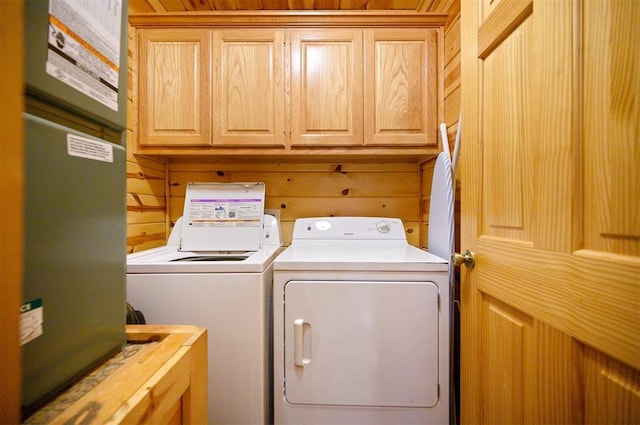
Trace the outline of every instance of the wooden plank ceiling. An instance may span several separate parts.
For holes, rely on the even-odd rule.
[[[413,10],[421,12],[445,13],[449,8],[454,0],[129,0],[129,14],[186,12],[195,11],[202,12],[211,11],[258,10]]]

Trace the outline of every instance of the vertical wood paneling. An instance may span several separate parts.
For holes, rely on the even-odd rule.
[[[531,319],[520,312],[500,303],[496,300],[486,299],[484,303],[482,318],[483,326],[483,341],[487,341],[482,348],[482,355],[480,362],[483,366],[483,393],[492,394],[484,406],[485,423],[519,424],[524,422],[524,395],[523,380],[526,363],[525,340],[531,324]]]
[[[581,345],[566,334],[538,320],[534,320],[532,330],[529,354],[530,363],[525,366],[525,423],[552,424],[578,424],[583,423],[583,401],[581,397],[582,377],[581,358],[582,352]],[[539,377],[539,379],[527,379],[527,377]]]
[[[584,32],[587,36],[584,42],[584,57],[585,69],[583,97],[585,120],[584,172],[585,202],[585,248],[620,254],[640,256],[640,167],[640,78],[640,25],[640,3],[634,1],[600,2],[593,1],[585,4]],[[631,146],[624,144],[625,139],[636,141]]]
[[[640,372],[610,358],[588,347],[585,351],[584,372],[585,400],[585,423],[592,424],[640,424]]]
[[[580,397],[582,379],[581,356],[582,352],[580,344],[564,333],[537,320],[490,297],[486,297],[483,306],[483,340],[487,342],[482,347],[481,369],[483,393],[487,395],[483,411],[485,423],[501,423],[505,424],[528,423],[583,423],[583,404]]]
[[[516,120],[512,117],[526,117],[525,108],[529,105],[528,72],[526,57],[527,27],[525,23],[494,51],[484,62],[484,79],[482,108],[493,112],[486,120],[482,137],[485,148],[485,154],[483,166],[485,185],[483,189],[487,195],[484,215],[486,219],[484,233],[495,235],[507,236],[513,239],[522,239],[526,236],[522,234],[525,224],[525,209],[530,203],[525,184],[529,177],[525,173],[529,168],[525,163],[531,159],[526,156],[526,145],[529,141],[526,136],[526,120]]]
[[[529,126],[527,136],[532,151],[529,155],[533,170],[528,181],[533,184],[534,198],[531,206],[534,210],[530,232],[536,248],[564,252],[578,248],[572,240],[571,232],[580,225],[578,210],[581,204],[582,192],[576,176],[580,174],[580,166],[576,161],[580,147],[579,115],[576,104],[579,100],[577,89],[580,78],[574,67],[580,54],[576,38],[579,31],[578,15],[573,9],[576,2],[565,1],[554,3],[556,7],[550,8],[540,6],[528,20],[536,23],[539,28],[535,37],[530,37],[530,107],[528,113]]]

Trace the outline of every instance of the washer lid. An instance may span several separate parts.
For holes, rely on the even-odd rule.
[[[134,253],[127,255],[127,274],[193,274],[200,273],[211,274],[234,273],[263,273],[268,270],[281,248],[277,246],[264,245],[260,250],[252,252],[197,252],[178,251],[177,246],[164,246]]]
[[[179,251],[255,251],[260,249],[262,242],[265,189],[264,183],[256,182],[240,183],[188,183],[186,190]]]

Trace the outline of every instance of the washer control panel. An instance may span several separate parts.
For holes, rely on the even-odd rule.
[[[398,218],[370,217],[314,217],[310,218],[301,218],[296,220],[293,233],[293,240],[302,239],[331,240],[406,240],[405,230],[402,221]]]

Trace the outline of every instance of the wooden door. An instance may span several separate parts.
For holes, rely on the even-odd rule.
[[[363,51],[362,30],[346,30],[328,29],[324,30],[291,30],[291,146],[347,146],[362,145],[363,141],[363,81]]]
[[[243,30],[213,31],[213,50],[219,64],[219,71],[213,74],[215,93],[213,97],[214,135],[214,145],[259,146],[284,146],[285,141],[284,70],[284,30],[241,29]]]
[[[462,268],[461,301],[461,393],[462,423],[637,423],[640,417],[640,312],[640,127],[640,3],[635,1],[567,0],[462,0],[462,58],[462,248],[475,251],[476,268]]]
[[[138,138],[140,146],[211,146],[211,48],[210,31],[203,29],[145,29],[139,31],[138,90]]]
[[[365,31],[365,53],[364,144],[370,146],[425,146],[438,147],[437,124],[439,120],[438,69],[441,68],[438,60],[438,45],[439,29],[377,29]]]

